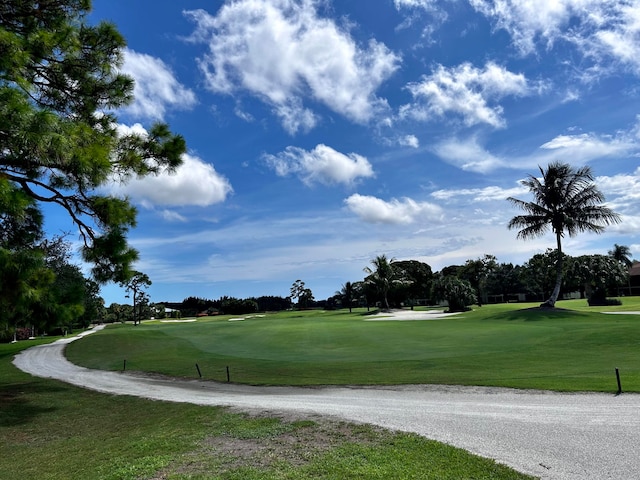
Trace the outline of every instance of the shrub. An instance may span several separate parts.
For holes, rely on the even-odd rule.
[[[469,305],[477,302],[477,298],[474,290],[470,282],[458,278],[454,276],[448,276],[438,280],[436,284],[436,294],[439,299],[446,300],[449,306],[448,312],[461,312],[470,310]]]

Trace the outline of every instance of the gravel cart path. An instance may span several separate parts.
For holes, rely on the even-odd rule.
[[[508,465],[520,471],[546,479],[570,480],[640,479],[640,395],[632,394],[619,395],[590,393],[570,394],[495,388],[431,386],[301,388],[297,387],[255,387],[211,382],[144,377],[126,373],[91,370],[71,364],[64,356],[64,347],[79,336],[24,350],[14,358],[14,365],[32,375],[60,380],[75,385],[110,394],[131,395],[166,401],[235,407],[246,411],[285,412],[308,415],[324,415],[351,421],[369,423],[391,429],[412,432],[459,447]]]

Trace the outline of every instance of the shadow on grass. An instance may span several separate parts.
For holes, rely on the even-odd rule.
[[[501,312],[491,317],[491,320],[519,321],[530,322],[564,319],[569,320],[576,320],[590,315],[584,312],[560,308],[538,307],[533,307],[531,308],[527,308],[509,311]]]
[[[58,409],[52,406],[44,407],[33,402],[33,396],[37,397],[41,394],[45,393],[54,393],[63,390],[53,385],[47,385],[38,381],[21,383],[7,384],[0,385],[0,427],[9,427],[27,424],[36,420],[39,415],[46,415]]]

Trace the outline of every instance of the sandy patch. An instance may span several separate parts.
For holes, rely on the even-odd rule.
[[[267,316],[263,314],[256,314],[254,315],[249,315],[245,317],[241,317],[233,318],[228,319],[229,322],[236,321],[243,321],[247,319],[254,318],[261,318]]]
[[[364,321],[420,321],[441,319],[459,314],[461,312],[451,313],[447,313],[443,310],[429,310],[425,311],[409,310],[392,310],[388,312],[380,312],[365,319]]]
[[[183,323],[196,322],[196,319],[187,319],[183,320],[177,319],[171,319],[169,320],[160,320],[161,323]]]

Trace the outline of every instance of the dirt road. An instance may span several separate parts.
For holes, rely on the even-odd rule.
[[[124,373],[89,370],[70,363],[64,356],[64,347],[75,337],[24,350],[13,360],[16,367],[36,376],[51,378],[106,393],[138,396],[160,400],[208,405],[226,405],[249,411],[284,412],[326,415],[350,421],[371,423],[392,429],[412,432],[457,446],[483,456],[495,459],[516,469],[546,479],[570,480],[640,479],[640,394],[570,394],[490,388],[433,386],[296,388],[290,387],[255,387],[198,381],[147,378]]]

